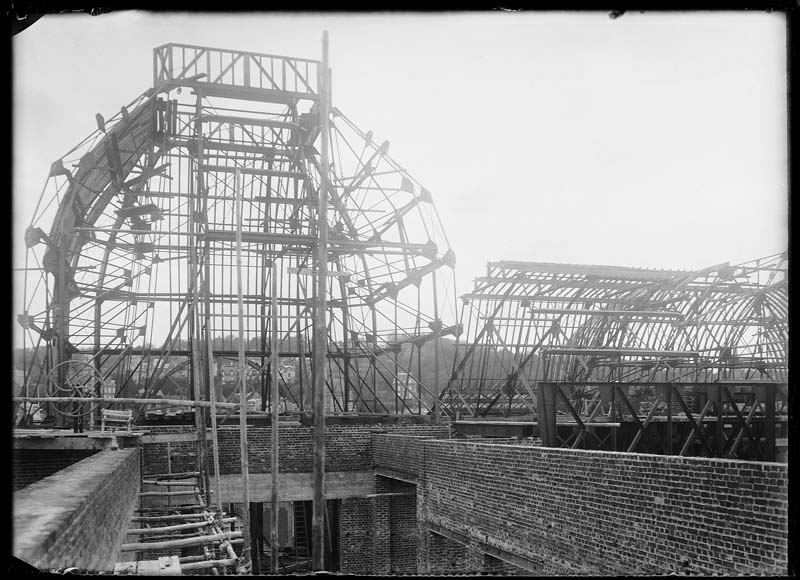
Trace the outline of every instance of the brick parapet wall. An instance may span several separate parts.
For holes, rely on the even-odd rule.
[[[13,552],[15,556],[41,569],[53,569],[73,566],[81,569],[97,571],[110,571],[119,557],[119,548],[122,544],[137,501],[141,478],[138,448],[97,453],[31,485],[14,494],[14,517]]]
[[[326,449],[326,471],[371,471],[373,462],[369,437],[374,433],[400,433],[408,435],[449,438],[451,430],[449,425],[327,425],[325,441]],[[193,426],[157,426],[147,427],[148,434],[183,434],[189,436],[190,441],[149,443],[142,444],[142,468],[144,474],[188,471],[196,469],[196,442],[193,436],[196,432]],[[313,427],[299,424],[281,424],[279,428],[279,470],[283,473],[303,473],[312,471],[313,442]],[[270,473],[272,428],[249,425],[247,429],[248,439],[248,460],[250,473]],[[224,475],[241,473],[240,444],[240,434],[238,425],[225,425],[218,428],[220,472]],[[208,429],[208,467],[213,474],[212,446]]]
[[[690,573],[699,574],[785,574],[787,570],[787,528],[788,522],[787,465],[772,463],[545,448],[533,446],[497,445],[460,440],[445,441],[426,439],[418,442],[423,450],[418,489],[418,516],[421,534],[429,522],[491,544],[495,547],[542,564],[544,574],[596,574],[600,575]]]
[[[422,435],[372,433],[370,446],[372,461],[371,467],[377,469],[386,469],[411,475],[418,475],[420,467],[421,449],[419,442],[425,439],[435,438],[450,439],[450,429],[443,429]]]
[[[411,434],[449,436],[449,426],[411,425],[328,425],[325,432],[326,460],[326,471],[369,471],[372,467],[370,444],[370,434],[378,432],[394,432]],[[296,424],[281,424],[279,434],[279,470],[283,473],[312,472],[313,427]],[[271,427],[248,426],[248,458],[250,473],[269,473],[271,461]],[[238,426],[225,427],[218,429],[220,464],[220,474],[231,474],[240,473],[240,435]]]
[[[192,440],[152,443],[142,443],[141,448],[141,467],[143,475],[152,475],[171,472],[180,472],[193,471],[197,469],[197,453],[196,430],[192,425],[150,425],[140,428],[149,435],[183,435]]]
[[[12,451],[12,476],[13,490],[17,491],[31,484],[55,473],[96,453],[94,450],[66,449],[28,449],[24,450],[16,449]]]

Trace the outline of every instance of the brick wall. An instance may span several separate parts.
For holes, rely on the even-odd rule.
[[[12,455],[12,474],[13,490],[17,491],[31,484],[55,473],[96,453],[94,450],[43,449],[28,449],[26,450],[13,450]]]
[[[421,574],[441,575],[452,574],[463,574],[467,569],[467,548],[462,544],[424,529],[420,531],[418,543],[418,569]]]
[[[446,441],[427,439],[417,443],[423,447],[417,499],[421,531],[428,522],[486,542],[494,547],[542,564],[544,574],[596,574],[600,575],[689,573],[696,574],[785,574],[787,570],[788,465],[772,463],[545,448],[533,446],[496,445],[459,440]],[[420,558],[430,557],[430,547],[424,547]],[[438,560],[429,566],[442,568]]]
[[[140,478],[138,448],[97,453],[31,485],[15,493],[13,504],[14,515],[13,552],[15,556],[41,569],[51,569],[72,566],[87,570],[111,571],[119,556],[119,547],[123,542],[138,497]]]
[[[427,438],[436,438],[449,439],[451,434],[449,428],[445,427],[425,433],[373,433],[371,449],[372,464],[373,468],[382,468],[414,475],[419,472],[421,448],[418,441]]]
[[[405,497],[390,497],[388,511],[391,517],[390,522],[390,574],[415,574],[417,570],[417,508],[416,495]]]
[[[326,430],[326,471],[369,471],[372,467],[370,447],[370,434],[377,432],[394,432],[412,435],[425,435],[449,437],[450,426],[411,425],[327,425]],[[296,424],[281,424],[279,435],[279,470],[283,473],[312,472],[313,427]],[[271,460],[271,427],[248,426],[248,453],[249,469],[251,473],[269,473]],[[222,474],[240,473],[240,435],[238,426],[226,426],[218,429],[220,468]]]
[[[146,426],[147,431],[151,434],[184,434],[193,439],[189,441],[177,441],[157,443],[146,443],[141,445],[141,467],[143,475],[153,475],[161,473],[195,471],[197,467],[196,449],[197,445],[194,427],[189,425],[166,425],[164,426]]]
[[[341,573],[369,575],[373,574],[372,536],[372,503],[370,499],[362,498],[343,498],[341,502],[339,517],[340,528],[339,533],[339,565]]]
[[[347,574],[381,575],[412,574],[417,573],[417,531],[415,485],[376,477],[375,494],[365,498],[347,498],[342,500],[340,511],[339,545],[340,555],[340,572]],[[388,495],[397,493],[410,494],[406,496]]]

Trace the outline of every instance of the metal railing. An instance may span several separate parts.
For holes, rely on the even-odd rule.
[[[299,98],[317,99],[318,90],[318,61],[299,58],[212,48],[199,46],[170,43],[154,49],[154,86],[164,83],[190,84],[196,86],[224,86],[284,93]]]

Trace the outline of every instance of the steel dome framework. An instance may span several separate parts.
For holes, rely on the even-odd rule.
[[[154,50],[154,85],[110,119],[97,115],[97,129],[64,157],[54,162],[26,239],[28,260],[25,283],[25,312],[19,316],[26,343],[40,353],[26,363],[25,376],[28,394],[56,393],[75,382],[78,361],[91,363],[96,373],[81,384],[99,396],[102,382],[112,376],[122,377],[117,393],[132,379],[142,386],[141,397],[152,397],[160,381],[184,370],[190,374],[191,398],[208,398],[212,370],[208,360],[236,356],[241,329],[249,365],[258,374],[263,395],[269,390],[270,333],[278,333],[281,357],[296,361],[297,384],[280,379],[281,396],[302,412],[310,409],[311,326],[315,302],[315,253],[319,236],[316,206],[322,168],[318,61],[169,43]],[[422,345],[459,331],[447,313],[455,317],[453,268],[455,260],[428,191],[388,155],[389,142],[377,143],[334,107],[329,120],[329,166],[326,387],[329,413],[429,413],[438,399],[437,385],[419,380]],[[242,196],[243,329],[237,324],[236,245],[236,194]],[[270,307],[273,270],[277,279],[278,316],[272,321]]]
[[[441,400],[450,414],[457,417],[534,416],[545,445],[765,459],[774,456],[775,424],[785,424],[788,411],[788,308],[787,253],[731,266],[727,263],[695,271],[673,271],[618,267],[502,261],[488,264],[486,277],[476,278],[473,292],[461,296],[465,338],[457,348],[457,363]]]

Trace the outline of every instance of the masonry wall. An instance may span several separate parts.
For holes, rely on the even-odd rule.
[[[371,471],[370,434],[375,433],[393,433],[450,438],[450,425],[326,425],[326,471]],[[196,432],[194,427],[189,425],[170,426],[148,426],[147,431],[152,434],[184,435],[187,440],[142,444],[142,470],[145,475],[160,473],[196,470]],[[283,473],[303,473],[312,471],[313,441],[313,427],[299,424],[281,424],[279,428],[279,471]],[[251,426],[247,427],[248,439],[249,473],[269,473],[271,464],[271,427]],[[239,425],[218,427],[220,473],[224,475],[241,473]],[[212,445],[208,428],[208,468],[213,474]]]
[[[197,470],[196,447],[196,429],[190,425],[166,425],[164,426],[148,426],[144,428],[151,434],[160,434],[183,435],[188,441],[177,441],[154,443],[145,443],[141,445],[141,467],[143,475],[152,475],[171,472],[175,473]]]
[[[427,439],[418,441],[421,451],[417,502],[420,533],[427,533],[426,525],[438,525],[541,565],[543,574],[596,574],[600,575],[689,573],[694,574],[787,574],[788,468],[786,464],[604,452]],[[431,571],[446,569],[446,564],[438,561],[426,564]],[[421,562],[431,555],[422,553]]]
[[[339,538],[340,572],[347,574],[382,575],[417,574],[417,531],[415,485],[379,477],[375,477],[375,493],[363,498],[346,498],[341,500]]]
[[[369,471],[372,467],[370,448],[370,437],[372,433],[380,432],[449,437],[450,429],[448,425],[327,425],[325,441],[326,451],[326,471]],[[311,472],[313,452],[313,427],[296,424],[281,424],[279,434],[279,471],[283,473]],[[269,473],[271,461],[271,427],[247,426],[249,473]],[[221,475],[240,473],[240,435],[238,426],[225,426],[218,429],[220,468]]]
[[[389,557],[391,574],[415,574],[417,570],[417,512],[416,493],[412,495],[404,497],[389,497],[387,512],[389,516]],[[411,492],[415,492],[416,486],[412,486]]]
[[[418,545],[418,570],[420,574],[440,575],[457,574],[463,574],[467,569],[467,546],[421,528]]]
[[[13,552],[15,556],[41,569],[53,569],[74,566],[81,569],[96,571],[111,571],[118,558],[120,547],[137,502],[140,480],[139,449],[133,449],[99,452],[33,484],[15,493],[13,500],[14,519]]]
[[[372,500],[365,498],[345,498],[341,500],[339,516],[339,558],[340,572],[345,574],[366,575],[373,575],[372,523],[373,519]]]
[[[15,492],[31,484],[55,473],[96,453],[94,450],[42,449],[15,449],[12,453],[12,476],[13,488]]]

